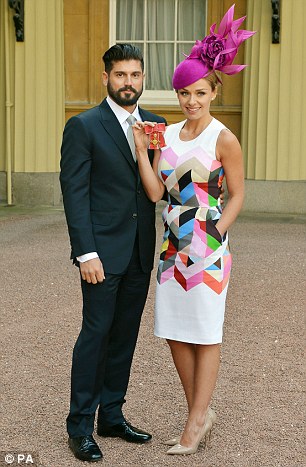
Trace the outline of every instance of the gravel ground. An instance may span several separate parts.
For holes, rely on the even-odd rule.
[[[154,273],[135,356],[125,410],[126,417],[134,424],[153,433],[153,441],[147,445],[133,445],[117,439],[95,438],[104,451],[104,467],[162,467],[231,467],[301,467],[305,465],[303,454],[303,410],[304,402],[302,357],[303,339],[302,312],[305,308],[305,218],[245,215],[231,228],[231,245],[234,261],[229,291],[220,374],[212,405],[219,416],[208,448],[201,447],[194,456],[167,456],[163,440],[179,433],[185,421],[186,409],[181,388],[165,342],[153,336]],[[76,460],[68,449],[65,427],[69,396],[71,353],[81,322],[81,299],[77,269],[69,262],[69,243],[63,211],[59,209],[24,209],[0,207],[1,281],[0,297],[1,315],[1,359],[0,466],[8,466],[3,457],[8,453],[16,455],[12,466],[17,465],[16,456],[32,454],[34,464],[28,459],[27,465],[38,465],[45,467],[76,467],[84,464]],[[162,226],[158,220],[158,238],[161,239]],[[25,459],[20,458],[19,465],[26,465]]]

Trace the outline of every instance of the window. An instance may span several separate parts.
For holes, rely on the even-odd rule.
[[[110,44],[121,43],[131,43],[139,47],[142,51],[144,56],[146,77],[145,82],[145,88],[141,101],[145,103],[154,103],[170,105],[176,103],[175,96],[172,89],[171,80],[175,66],[184,59],[183,53],[188,54],[196,39],[201,39],[205,36],[206,26],[206,12],[207,0],[110,0]]]

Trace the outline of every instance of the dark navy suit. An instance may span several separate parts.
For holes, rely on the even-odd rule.
[[[82,328],[73,352],[70,412],[67,419],[67,430],[71,437],[83,436],[93,433],[95,412],[99,405],[98,424],[109,426],[123,422],[122,407],[127,388],[141,317],[147,294],[154,257],[155,241],[155,204],[148,199],[143,189],[136,164],[121,125],[105,99],[100,105],[70,119],[66,125],[63,137],[60,180],[71,245],[71,259],[90,252],[97,252],[102,262],[106,277],[103,283],[92,285],[81,279],[83,299],[83,319]],[[165,122],[163,118],[139,108],[141,118],[148,121]],[[149,151],[149,158],[153,160],[153,151]]]

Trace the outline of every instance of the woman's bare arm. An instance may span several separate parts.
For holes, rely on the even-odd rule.
[[[244,174],[242,153],[240,145],[235,135],[227,130],[222,130],[217,141],[217,157],[222,164],[225,173],[229,197],[228,201],[220,219],[217,223],[216,226],[222,236],[234,222],[242,208],[244,196]]]
[[[133,126],[133,131],[135,143],[136,156],[137,158],[139,172],[145,192],[151,201],[156,202],[160,200],[163,196],[165,188],[164,185],[158,176],[158,163],[160,155],[160,150],[154,150],[154,158],[152,167],[149,159],[147,150],[149,141],[149,136],[145,134],[144,126],[149,124],[154,126],[154,123],[150,122],[136,122]]]

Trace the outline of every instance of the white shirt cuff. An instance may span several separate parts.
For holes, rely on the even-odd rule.
[[[77,260],[82,263],[90,260],[96,258],[98,258],[98,254],[95,252],[91,252],[77,257]]]

